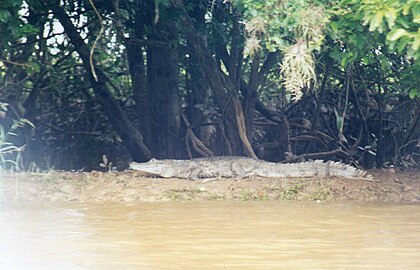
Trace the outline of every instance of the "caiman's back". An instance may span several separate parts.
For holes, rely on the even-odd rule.
[[[320,160],[297,163],[285,164],[270,162],[243,157],[215,157],[211,158],[199,158],[191,160],[157,160],[153,159],[146,163],[131,163],[129,168],[153,174],[163,177],[172,177],[193,179],[222,177],[225,178],[240,178],[256,176],[263,177],[313,177],[317,176],[326,177],[336,176],[351,179],[361,179],[372,180],[372,177],[367,175],[367,173],[352,166],[337,162],[328,161],[324,162]]]

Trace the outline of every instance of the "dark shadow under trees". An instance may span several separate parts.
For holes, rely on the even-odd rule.
[[[64,7],[59,1],[51,0],[43,4],[28,0],[28,23],[37,27],[22,40],[17,37],[5,45],[0,55],[3,64],[0,68],[0,102],[9,105],[7,112],[0,106],[0,123],[5,130],[12,125],[12,119],[28,118],[37,128],[26,127],[14,143],[27,145],[22,164],[26,169],[33,163],[44,169],[52,167],[65,169],[94,168],[98,166],[104,154],[120,168],[124,168],[128,160],[147,161],[152,157],[163,158],[187,158],[216,155],[243,155],[275,161],[295,162],[307,159],[329,159],[357,163],[366,167],[399,166],[408,168],[419,165],[420,137],[420,100],[407,98],[401,73],[408,69],[418,72],[415,63],[406,58],[384,53],[394,69],[384,70],[379,59],[368,64],[355,61],[343,68],[328,50],[336,46],[332,39],[325,42],[327,50],[317,53],[317,83],[302,89],[304,96],[294,101],[283,85],[284,79],[279,72],[279,65],[284,57],[280,51],[259,50],[252,55],[245,53],[246,35],[243,12],[228,1],[188,1],[174,0],[164,4],[157,1],[64,1]],[[45,28],[58,22],[63,26],[64,35],[52,31],[45,37]],[[94,46],[100,28],[104,28],[104,33]],[[30,68],[15,63],[33,63]],[[56,35],[61,37],[61,41],[50,41]]]

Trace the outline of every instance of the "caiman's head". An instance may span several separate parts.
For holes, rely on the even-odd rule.
[[[155,175],[163,177],[170,177],[174,176],[172,174],[171,165],[169,160],[158,160],[153,158],[149,161],[144,163],[140,163],[134,162],[130,163],[130,169],[140,171],[146,173]]]

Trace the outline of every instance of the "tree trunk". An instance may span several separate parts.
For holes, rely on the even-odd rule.
[[[152,14],[149,10],[153,10],[153,1],[139,1],[133,4],[133,19],[132,17],[133,30],[130,34],[130,38],[124,35],[124,28],[122,16],[120,8],[120,0],[112,0],[113,4],[117,35],[125,42],[127,53],[127,59],[129,67],[129,71],[132,82],[133,97],[135,101],[135,110],[137,118],[139,122],[140,131],[143,136],[145,144],[149,146],[152,144],[151,127],[152,118],[151,113],[151,103],[150,90],[147,82],[146,67],[144,54],[145,50],[145,42],[146,38],[145,29],[150,26]]]
[[[134,160],[137,161],[146,161],[150,159],[152,155],[144,143],[142,135],[131,123],[127,118],[125,113],[118,102],[114,97],[106,84],[107,79],[105,75],[99,67],[98,65],[94,66],[97,75],[96,79],[89,61],[90,52],[88,47],[84,42],[82,38],[73,24],[65,10],[60,6],[58,1],[50,1],[50,7],[56,17],[64,27],[66,33],[82,60],[84,68],[88,75],[89,80],[93,89],[96,99],[105,112],[115,130],[121,138],[124,144]]]
[[[285,115],[281,113],[270,110],[259,101],[257,101],[256,105],[256,109],[264,116],[277,124],[276,131],[277,129],[277,141],[279,144],[277,147],[277,158],[273,159],[273,161],[281,161],[287,159],[287,153],[291,153],[291,148],[289,136],[289,123]]]
[[[203,67],[206,78],[210,86],[213,91],[215,100],[221,111],[223,119],[223,127],[228,147],[228,154],[233,155],[241,155],[246,154],[252,157],[257,157],[252,149],[246,136],[246,132],[244,123],[244,115],[239,100],[239,94],[232,81],[225,77],[220,67],[209,50],[206,43],[202,37],[198,32],[194,24],[186,11],[181,1],[173,1],[172,3],[181,13],[180,22],[191,45],[191,49],[195,53],[200,65]]]
[[[153,119],[151,128],[152,132],[152,151],[156,157],[163,158],[179,158],[183,156],[183,150],[180,138],[180,119],[181,115],[179,93],[179,62],[177,49],[171,46],[176,43],[177,35],[177,30],[172,22],[161,20],[152,26],[152,33],[148,38],[154,41],[158,41],[157,43],[153,42],[148,45],[147,55],[148,75],[148,81],[150,89],[151,98],[152,114]],[[165,44],[164,46],[158,44],[160,43]]]
[[[150,96],[149,89],[147,83],[147,77],[145,73],[145,69],[143,55],[143,48],[139,45],[128,41],[126,44],[128,61],[132,83],[133,96],[135,103],[136,116],[137,116],[139,123],[140,131],[144,137],[145,144],[151,146],[151,115]]]
[[[244,107],[245,112],[244,113],[246,121],[246,127],[247,135],[248,139],[252,142],[252,132],[254,128],[254,119],[255,109],[256,103],[258,99],[258,75],[259,63],[260,63],[258,54],[256,54],[252,62],[250,76],[248,85],[247,94],[245,98]]]

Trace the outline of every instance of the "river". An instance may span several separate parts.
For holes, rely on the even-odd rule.
[[[179,202],[162,202],[127,204],[111,203],[43,203],[0,204],[0,269],[166,269],[342,269],[420,269],[420,204],[350,203],[278,202],[249,202],[233,201]]]

